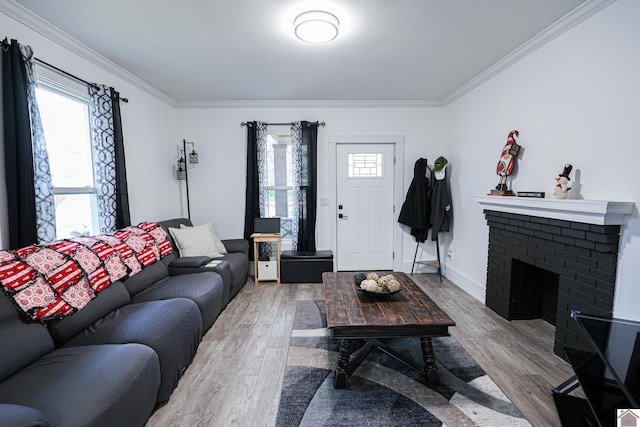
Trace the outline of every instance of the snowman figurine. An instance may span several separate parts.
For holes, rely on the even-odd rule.
[[[567,163],[564,167],[563,171],[556,179],[557,183],[553,194],[554,198],[559,199],[567,199],[569,194],[570,189],[569,184],[570,179],[569,175],[572,169],[572,165]]]

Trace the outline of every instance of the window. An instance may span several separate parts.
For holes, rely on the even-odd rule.
[[[356,177],[360,178],[367,177],[382,177],[382,153],[348,153],[348,177]]]
[[[96,191],[94,177],[91,139],[90,134],[89,109],[90,101],[88,95],[83,95],[71,89],[67,90],[58,84],[53,84],[46,80],[39,80],[36,92],[48,153],[52,178],[56,213],[57,240],[74,236],[99,234]]]
[[[265,217],[281,217],[281,240],[289,240],[293,237],[291,231],[293,212],[293,159],[291,139],[291,133],[269,133],[267,136],[267,195],[265,207]]]

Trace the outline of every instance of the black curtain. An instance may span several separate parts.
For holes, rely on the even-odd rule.
[[[112,106],[114,134],[115,169],[116,189],[116,213],[115,224],[117,230],[131,225],[130,216],[125,156],[120,107],[120,95],[114,88],[110,88],[110,93]]]
[[[2,73],[5,171],[7,194],[7,203],[9,226],[9,248],[13,249],[37,243],[37,226],[33,163],[33,155],[31,131],[27,93],[27,81],[26,66],[17,41],[12,39],[10,44],[3,44],[2,55]]]
[[[245,219],[244,232],[244,238],[249,241],[254,231],[254,222],[255,218],[260,217],[259,192],[258,160],[257,149],[257,121],[247,123],[247,154],[246,177]],[[253,245],[249,246],[249,259],[254,260]]]
[[[317,138],[318,124],[305,121],[302,121],[302,140],[301,144],[302,156],[302,172],[300,192],[300,205],[298,223],[298,239],[297,250],[302,251],[316,251],[315,239],[317,194]]]

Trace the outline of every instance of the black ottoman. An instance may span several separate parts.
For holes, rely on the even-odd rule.
[[[292,251],[283,251],[281,254],[281,283],[322,283],[322,272],[333,272],[333,255],[331,250],[323,250],[314,252]]]

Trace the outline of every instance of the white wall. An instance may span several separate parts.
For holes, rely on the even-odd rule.
[[[17,39],[20,43],[32,46],[36,57],[89,81],[112,86],[131,102],[121,105],[130,201],[131,219],[133,224],[145,220],[161,219],[176,216],[180,213],[177,201],[179,188],[172,176],[173,161],[171,157],[173,153],[169,143],[175,139],[174,125],[176,121],[173,107],[127,82],[111,74],[2,13],[0,13],[0,27],[9,39]],[[4,159],[0,157],[0,201],[0,236],[3,249],[8,247],[8,225],[4,179]],[[4,134],[0,133],[0,142]]]
[[[329,135],[401,135],[405,137],[403,199],[413,175],[413,164],[420,157],[426,157],[431,162],[441,154],[444,138],[442,130],[443,118],[443,108],[299,108],[228,109],[186,109],[177,111],[182,133],[178,142],[183,138],[196,143],[200,163],[189,170],[190,194],[192,219],[195,224],[213,220],[222,239],[242,236],[244,224],[246,157],[246,129],[239,123],[256,120],[277,123],[301,120],[324,121],[327,126],[318,128],[318,200],[335,198],[335,189],[329,188],[329,175],[335,175],[335,171],[329,169],[329,156],[335,154],[329,152]],[[327,231],[336,228],[329,223],[335,220],[335,212],[329,212],[329,207],[318,204],[317,233],[317,248],[322,249],[335,249],[335,235]],[[403,231],[403,262],[411,262],[416,245],[409,234]],[[427,244],[426,251],[434,249]],[[400,209],[399,205],[396,209],[396,218]]]
[[[481,208],[473,200],[474,196],[485,194],[497,184],[495,166],[508,134],[513,128],[521,131],[519,142],[525,149],[513,181],[513,189],[545,191],[550,197],[557,177],[566,162],[574,165],[572,180],[582,198],[634,202],[640,208],[640,168],[638,162],[640,151],[637,135],[637,124],[640,117],[640,56],[638,52],[640,36],[640,2],[633,0],[619,0],[455,102],[446,107],[445,124],[448,146],[446,151],[455,170],[452,176],[455,226],[451,246],[453,256],[448,265],[448,277],[484,302],[488,228]],[[640,299],[640,219],[637,210],[622,230],[614,310],[615,317],[640,320],[637,304]]]
[[[443,255],[450,248],[453,256],[445,261],[445,275],[477,298],[484,301],[488,229],[481,208],[472,199],[496,186],[495,164],[509,131],[519,129],[525,150],[514,176],[514,190],[539,190],[552,193],[556,177],[566,162],[574,164],[572,193],[583,198],[634,201],[640,207],[640,169],[636,165],[640,150],[634,126],[640,114],[640,61],[638,53],[640,1],[619,0],[445,108],[301,108],[175,109],[1,13],[0,26],[8,36],[33,47],[38,57],[86,79],[114,86],[131,103],[122,105],[132,223],[186,215],[183,184],[173,178],[178,143],[184,138],[197,144],[201,163],[190,170],[192,219],[196,223],[214,220],[222,238],[239,237],[243,232],[246,152],[244,121],[288,122],[294,120],[324,120],[328,126],[319,129],[319,198],[331,198],[335,194],[328,181],[329,135],[401,135],[405,136],[404,191],[409,187],[416,158],[427,157],[431,163],[439,154],[448,157],[454,205],[454,232],[442,235]],[[637,211],[625,226],[621,239],[614,316],[639,320],[635,305],[640,293],[636,278],[640,275],[640,218]],[[326,207],[318,206],[318,248],[335,248],[335,236],[326,233],[335,217]],[[402,260],[409,267],[416,244],[404,233]],[[0,236],[5,248],[8,237],[5,206],[0,206]],[[432,257],[433,247],[428,245],[420,258]],[[0,161],[0,180],[4,180],[3,165]]]

